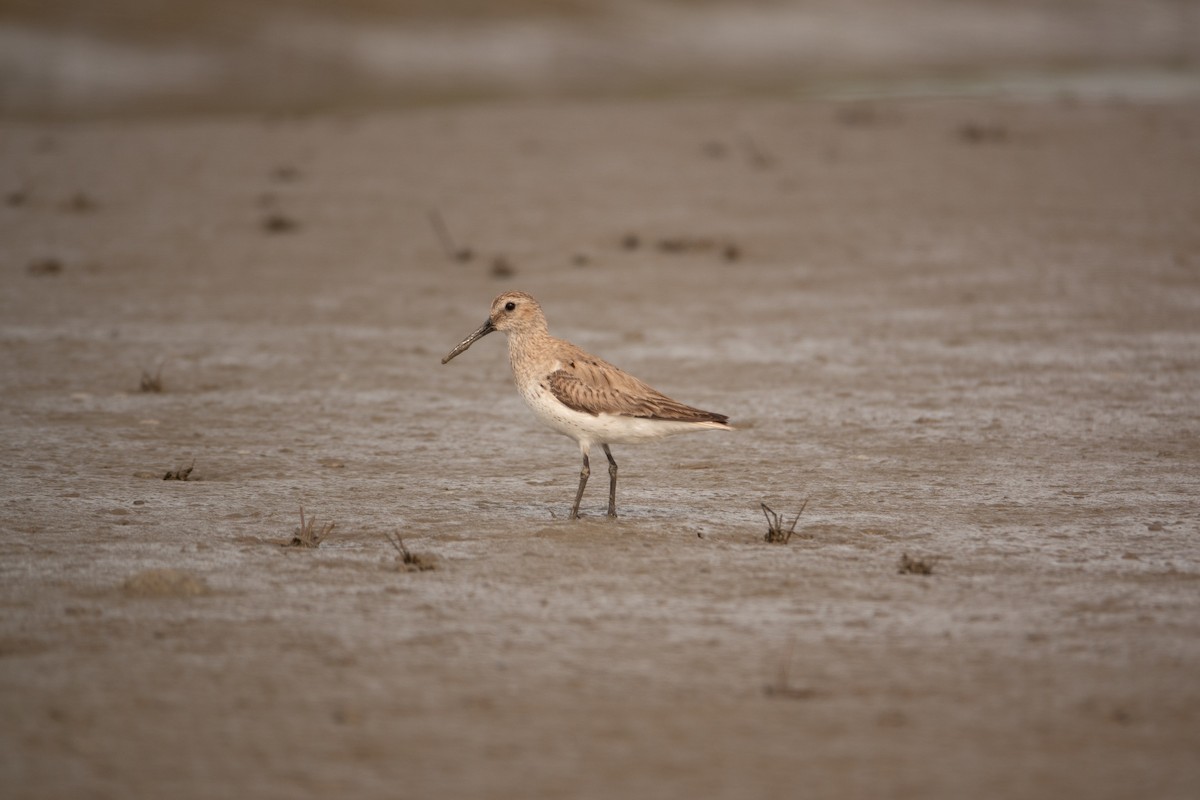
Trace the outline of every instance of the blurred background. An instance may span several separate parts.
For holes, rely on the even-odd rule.
[[[595,0],[391,0],[0,0],[0,113],[8,117],[61,118],[124,115],[249,112],[296,113],[412,106],[483,100],[623,97],[968,93],[999,91],[1200,95],[1200,0]]]

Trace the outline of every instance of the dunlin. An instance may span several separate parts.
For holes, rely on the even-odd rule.
[[[570,518],[578,518],[581,499],[590,474],[589,455],[592,445],[600,444],[608,460],[610,477],[608,517],[616,517],[617,465],[608,446],[613,443],[639,443],[674,434],[708,429],[731,430],[724,415],[687,406],[668,397],[620,369],[566,341],[551,336],[541,307],[531,295],[521,292],[505,292],[494,299],[487,320],[441,360],[443,365],[470,347],[475,341],[494,331],[506,332],[512,371],[520,394],[538,419],[553,430],[577,440],[584,461]]]

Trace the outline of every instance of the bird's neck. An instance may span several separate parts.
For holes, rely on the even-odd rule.
[[[546,369],[544,362],[553,352],[552,339],[546,328],[535,328],[516,332],[509,332],[507,338],[510,362],[515,379],[520,384]]]

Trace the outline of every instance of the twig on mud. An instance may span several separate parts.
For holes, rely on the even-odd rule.
[[[384,536],[398,553],[398,565],[409,571],[423,571],[436,569],[436,560],[432,555],[414,553],[409,550],[398,533],[393,534],[384,531]]]
[[[465,263],[471,260],[475,253],[468,247],[457,247],[446,224],[440,212],[435,207],[427,212],[428,219],[438,238],[447,257],[452,260]]]
[[[784,530],[783,526],[784,518],[772,510],[762,501],[760,505],[769,525],[768,531],[764,536],[764,541],[771,543],[778,543],[787,544],[794,534],[794,530],[799,518],[807,506],[808,499],[806,498],[788,528]]]
[[[810,687],[803,687],[793,686],[790,679],[791,665],[796,645],[794,638],[790,638],[786,652],[780,663],[775,679],[763,686],[764,694],[770,697],[779,697],[798,700],[809,699],[816,695],[816,691]]]
[[[300,526],[294,533],[291,540],[281,545],[285,547],[316,548],[326,539],[335,526],[335,523],[331,522],[319,525],[316,517],[306,520],[302,505],[300,505]]]

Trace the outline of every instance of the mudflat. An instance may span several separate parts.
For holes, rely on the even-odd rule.
[[[1200,784],[1200,104],[1061,100],[521,104],[398,113],[2,125],[0,221],[0,485],[0,784],[6,797],[992,797],[1195,798]],[[552,330],[683,402],[729,415],[737,430],[619,448],[621,518],[605,520],[606,481],[593,476],[579,522],[566,520],[580,465],[574,442],[539,427],[514,392],[501,336],[488,337],[445,367],[438,360],[483,320],[493,295],[512,288],[538,296]],[[790,522],[807,500],[790,541],[769,544],[762,502]],[[300,508],[319,547],[299,547]]]

